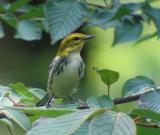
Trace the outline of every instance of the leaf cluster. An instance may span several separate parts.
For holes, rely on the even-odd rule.
[[[30,0],[18,0],[12,3],[8,3],[2,0],[0,4],[0,19],[2,23],[0,25],[0,38],[4,37],[5,33],[2,24],[6,23],[15,29],[15,38],[18,38],[29,41],[34,40],[40,40],[42,37],[42,30],[50,34],[51,39],[51,43],[53,44],[65,37],[67,35],[73,32],[78,31],[78,32],[83,31],[85,27],[91,27],[95,26],[104,29],[113,28],[115,29],[114,34],[114,38],[113,45],[114,45],[126,42],[135,41],[138,43],[153,37],[158,36],[159,38],[160,28],[160,9],[152,6],[151,3],[156,1],[151,1],[147,0],[143,2],[125,3],[121,4],[119,0],[114,0],[109,3],[104,2],[104,5],[99,5],[82,0],[48,0],[44,3],[40,3],[39,5],[35,5],[31,4]],[[149,23],[153,22],[156,28],[156,31],[152,33],[146,35],[142,35],[143,27],[144,23]]]
[[[85,101],[78,103],[73,104],[63,103],[63,99],[55,99],[53,108],[37,107],[35,106],[38,101],[45,95],[45,91],[37,88],[26,87],[23,83],[10,84],[7,88],[7,86],[0,86],[0,123],[8,127],[8,128],[11,133],[15,130],[14,123],[15,123],[28,135],[33,135],[42,134],[53,135],[58,133],[60,135],[81,135],[79,134],[88,135],[88,134],[95,135],[99,135],[104,134],[109,135],[111,134],[116,135],[117,133],[121,135],[133,135],[140,134],[141,130],[143,129],[148,132],[148,128],[158,128],[160,119],[160,109],[159,105],[160,101],[159,87],[157,87],[154,81],[147,77],[143,76],[137,76],[127,80],[123,86],[122,91],[122,98],[124,97],[133,96],[137,94],[141,94],[139,100],[138,98],[137,107],[128,113],[120,112],[122,111],[118,108],[118,104],[115,104],[114,99],[106,95],[99,97],[89,97],[85,103]],[[102,69],[100,70],[96,69],[96,73],[100,76],[105,85],[112,85],[118,81],[119,73],[108,69]],[[155,133],[159,131],[156,129]]]

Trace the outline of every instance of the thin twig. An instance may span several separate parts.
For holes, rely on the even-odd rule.
[[[131,102],[138,100],[139,100],[140,96],[144,94],[144,93],[156,91],[160,92],[160,87],[157,87],[149,89],[137,94],[129,96],[117,98],[116,97],[113,101],[115,105],[126,103]],[[89,107],[89,106],[85,104],[86,105],[82,105],[77,108],[79,109],[88,109]]]

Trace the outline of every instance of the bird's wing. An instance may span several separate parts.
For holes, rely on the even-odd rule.
[[[64,67],[65,66],[67,65],[67,61],[65,57],[62,57],[58,56],[54,58],[49,66],[49,70],[48,85],[48,90],[51,90],[51,84],[53,84],[53,77],[56,76],[61,75],[59,74],[63,73]]]
[[[53,77],[53,76],[57,76],[62,73],[63,73],[63,71],[64,65],[68,65],[67,64],[66,58],[65,58],[58,56],[54,58],[49,66],[49,70],[48,85],[47,83],[48,87],[47,85],[48,89],[47,87],[48,90],[46,94],[37,104],[37,106],[42,106],[46,104],[49,100],[51,100],[54,93],[49,93],[54,91],[52,91]]]
[[[65,57],[62,57],[59,56],[55,57],[52,61],[49,66],[49,76],[50,74],[54,75],[58,75],[63,72],[63,69],[62,69],[64,65],[67,65],[67,61]]]
[[[81,61],[79,67],[78,68],[78,72],[81,79],[84,75],[84,71],[85,65],[83,61]]]

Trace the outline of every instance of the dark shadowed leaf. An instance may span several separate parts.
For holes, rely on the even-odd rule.
[[[98,26],[104,29],[111,27],[114,27],[119,25],[119,22],[116,20],[112,20],[112,19],[114,16],[117,10],[115,9],[99,8],[98,8],[92,13],[91,18],[88,25],[91,26]]]
[[[159,16],[160,12],[160,9],[151,7],[149,4],[144,4],[143,9],[142,7],[143,12],[149,16],[153,21],[157,29],[158,34],[160,37],[160,14]]]
[[[127,115],[123,113],[109,112],[108,112],[101,114],[102,115],[96,117],[92,120],[90,125],[89,126],[89,135],[103,135],[101,134],[106,135],[136,135],[136,126],[133,120]]]
[[[156,112],[160,113],[160,92],[156,91],[151,91],[153,92],[148,92],[142,95],[141,96],[139,101],[139,105],[141,108],[150,110]]]
[[[104,96],[98,97],[89,97],[87,100],[87,104],[88,102],[89,106],[96,106],[102,108],[112,109],[112,108],[114,104],[110,97],[108,96],[102,95]]]
[[[15,38],[19,38],[29,41],[36,40],[40,40],[42,36],[42,30],[38,22],[31,20],[25,20],[18,22],[17,27],[17,32],[15,36]]]
[[[52,45],[53,44],[65,36],[69,34],[75,30],[82,25],[84,21],[84,17],[86,16],[87,12],[86,13],[86,8],[83,4],[78,2],[74,0],[64,0],[58,1],[48,0],[47,4],[46,2],[45,10],[46,14],[46,18],[49,24],[49,30],[51,37],[52,41]]]
[[[119,73],[118,72],[107,69],[102,69],[100,70],[96,69],[95,71],[99,74],[102,80],[105,84],[109,86],[116,82],[117,80],[118,82],[119,77]]]
[[[114,36],[114,41],[113,45],[114,45],[127,42],[133,41],[137,40],[140,36],[142,31],[142,24],[140,22],[134,23],[133,23],[126,21],[122,21],[120,26],[116,27],[114,35],[115,37]]]
[[[137,94],[144,91],[149,89],[155,86],[155,82],[149,78],[144,76],[137,76],[135,77],[130,79],[126,81],[124,85],[123,84],[122,96],[127,96]]]

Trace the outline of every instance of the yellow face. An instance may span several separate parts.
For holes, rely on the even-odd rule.
[[[66,55],[72,52],[80,52],[86,42],[90,39],[94,37],[95,36],[90,35],[86,35],[81,33],[75,33],[71,34],[64,38],[61,43],[59,48],[58,55]]]

